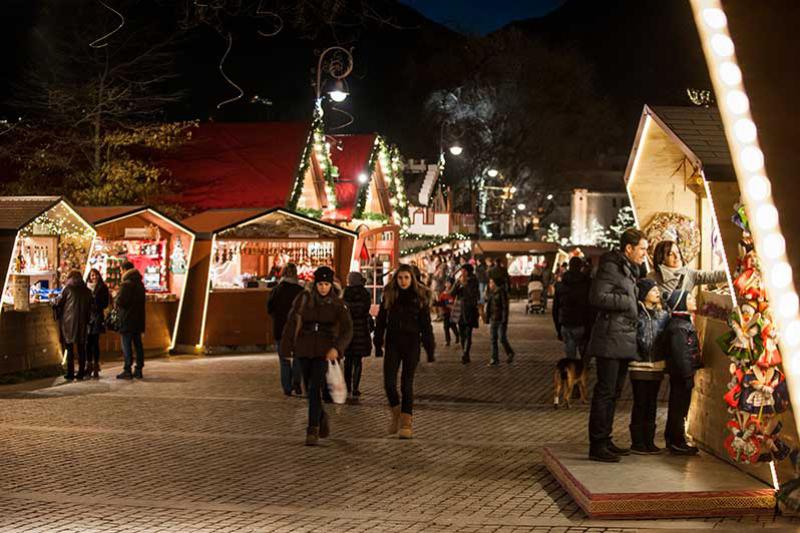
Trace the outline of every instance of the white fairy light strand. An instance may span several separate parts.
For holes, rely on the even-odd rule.
[[[690,0],[712,80],[720,107],[720,112],[745,206],[750,220],[750,229],[759,258],[762,264],[768,300],[774,303],[776,308],[774,319],[778,327],[780,348],[795,422],[800,428],[800,362],[800,324],[798,310],[798,298],[785,249],[785,242],[779,224],[779,215],[772,199],[770,181],[765,168],[764,154],[760,149],[756,126],[750,113],[749,101],[742,80],[742,74],[735,55],[735,46],[729,34],[727,19],[720,0]],[[777,478],[773,467],[773,482],[777,488]]]
[[[99,3],[112,12],[120,18],[120,22],[117,28],[106,34],[97,39],[88,45],[92,48],[99,49],[107,46],[108,44],[107,40],[113,35],[122,29],[125,24],[126,20],[124,16],[118,11],[113,8],[107,4],[103,0],[99,0]]]

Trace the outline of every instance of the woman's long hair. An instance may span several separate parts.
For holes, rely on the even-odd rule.
[[[105,283],[103,278],[101,274],[98,269],[94,268],[92,268],[86,278],[86,282],[88,283],[91,281],[92,273],[96,273],[97,275],[98,282],[98,286],[104,285]]]
[[[408,272],[411,278],[411,284],[410,288],[417,296],[421,307],[425,307],[428,303],[428,291],[426,287],[420,283],[415,274],[413,265],[401,264],[394,273],[391,279],[384,289],[384,305],[386,309],[390,309],[399,298],[400,288],[397,280],[398,276],[401,272]]]
[[[656,266],[665,264],[667,256],[668,256],[673,246],[677,248],[681,262],[685,267],[685,262],[679,247],[675,241],[669,240],[663,240],[656,245],[653,256],[654,265]]]

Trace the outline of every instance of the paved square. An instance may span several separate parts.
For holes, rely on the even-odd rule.
[[[415,440],[401,441],[384,435],[387,419],[379,360],[366,360],[362,404],[330,407],[333,437],[318,448],[303,447],[306,412],[305,399],[284,398],[279,388],[277,359],[272,354],[223,357],[179,357],[147,363],[144,381],[119,382],[113,378],[118,366],[107,366],[100,381],[66,384],[60,379],[0,389],[0,531],[219,531],[342,532],[346,531],[453,532],[615,532],[660,529],[678,530],[772,528],[793,530],[797,522],[768,518],[604,522],[588,520],[546,471],[542,462],[542,446],[567,443],[586,444],[587,406],[556,410],[552,406],[552,368],[561,353],[549,316],[525,316],[521,304],[513,304],[510,338],[519,355],[514,364],[488,369],[488,338],[485,326],[476,335],[472,364],[461,365],[457,348],[440,346],[436,364],[422,363],[416,384]],[[622,403],[617,424],[619,442],[627,442],[628,401]],[[434,326],[439,339],[441,323]]]

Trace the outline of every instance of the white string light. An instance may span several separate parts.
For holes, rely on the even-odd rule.
[[[772,200],[769,179],[764,167],[764,155],[760,148],[755,122],[750,115],[749,101],[742,83],[742,73],[735,57],[735,46],[729,35],[726,18],[720,0],[690,0],[717,98],[723,123],[746,210],[752,219],[751,232],[765,275],[765,289],[769,300],[776,308],[775,320],[779,334],[778,338],[795,422],[800,428],[800,394],[795,385],[800,381],[800,352],[792,349],[800,345],[800,303],[792,278],[792,270],[786,257],[785,240],[780,229],[779,214]],[[770,466],[775,488],[779,488],[774,462]],[[752,123],[752,127],[746,122],[738,122],[744,119]]]

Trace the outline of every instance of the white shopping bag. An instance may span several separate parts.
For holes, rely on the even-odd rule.
[[[329,363],[326,376],[329,392],[334,403],[337,404],[342,404],[346,403],[347,391],[342,367],[339,361],[329,361]]]

